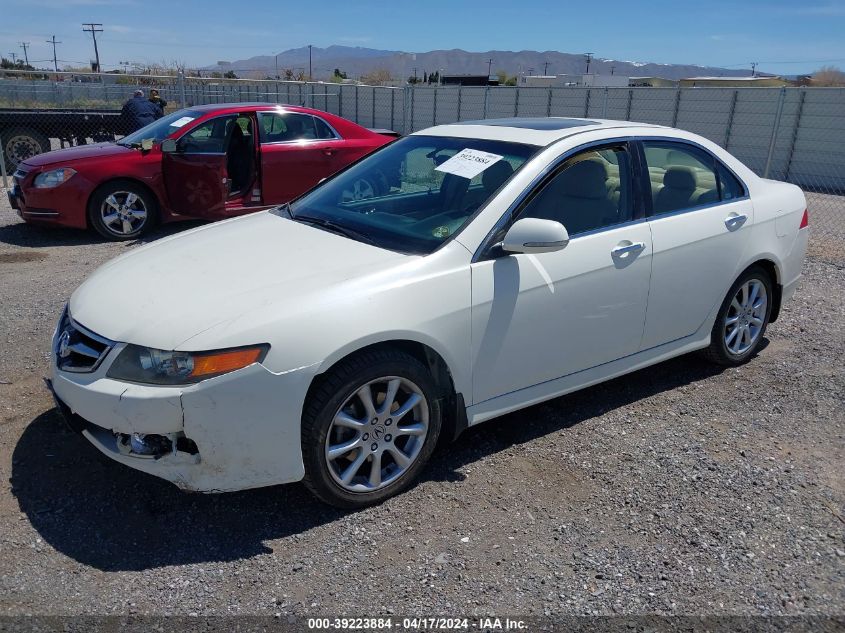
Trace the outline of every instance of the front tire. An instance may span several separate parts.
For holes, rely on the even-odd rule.
[[[768,272],[760,266],[753,266],[745,271],[733,285],[722,303],[713,327],[710,346],[703,351],[703,356],[711,362],[726,366],[738,366],[748,361],[758,350],[762,342],[770,318],[773,298],[772,280]]]
[[[144,187],[131,181],[115,181],[105,185],[96,191],[90,200],[88,212],[90,225],[103,237],[112,241],[123,241],[138,238],[150,230],[156,222],[158,209],[157,201],[154,195]]]
[[[379,503],[403,490],[413,483],[433,452],[441,430],[442,418],[437,387],[428,370],[413,356],[397,350],[372,350],[340,362],[312,390],[303,415],[302,448],[305,467],[304,483],[314,495],[328,504],[345,509],[356,509]]]

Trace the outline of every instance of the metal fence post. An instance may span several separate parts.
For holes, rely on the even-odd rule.
[[[396,91],[394,88],[390,88],[391,101],[390,120],[390,129],[395,131],[395,95]]]
[[[738,90],[734,90],[733,93],[731,102],[730,107],[728,120],[726,125],[726,129],[723,147],[727,150],[732,129],[734,117],[738,95]]]
[[[375,86],[373,86],[372,91],[372,117],[371,119],[373,127],[377,127],[376,124],[376,102],[377,90]]]
[[[779,130],[785,97],[786,91],[785,87],[780,89],[775,117],[773,124],[772,132],[768,152],[767,158],[763,174],[764,179],[769,177],[769,176],[773,155]]]
[[[2,175],[3,187],[8,190],[9,188],[7,177],[6,164],[5,165],[6,160],[5,151],[0,154],[0,175]]]
[[[602,119],[607,119],[607,112],[608,102],[609,90],[607,86],[605,86],[604,91],[603,103],[602,114]]]
[[[410,89],[410,120],[409,133],[413,132],[414,126],[415,104],[415,100],[416,86],[412,86]]]
[[[802,114],[807,91],[803,89],[800,93],[799,102],[797,110],[787,159],[787,163],[783,179],[788,181],[796,143],[799,131]]]
[[[590,102],[591,92],[591,88],[587,87],[586,90],[585,102],[584,109],[584,113],[583,117],[588,119],[589,114]]]
[[[519,87],[516,87],[515,92],[514,114],[514,118],[518,116],[519,102]]]
[[[681,88],[679,85],[676,91],[675,101],[672,120],[672,127],[676,127],[678,119],[681,97]]]
[[[437,101],[438,95],[436,86],[433,90],[433,102],[432,125],[436,125],[437,113]]]
[[[626,120],[629,121],[631,120],[631,116],[633,96],[634,92],[633,89],[629,89],[628,93],[628,97],[626,109]]]
[[[359,87],[356,83],[355,88],[355,123],[360,124],[359,117]]]
[[[485,88],[483,107],[483,114],[482,119],[486,119],[488,114],[489,100],[490,87],[488,84]]]
[[[457,121],[461,121],[462,97],[462,87],[459,83],[457,90]]]
[[[547,116],[551,118],[552,106],[552,101],[553,89],[550,85],[548,88],[547,105]]]
[[[180,99],[180,108],[184,108],[187,106],[186,101],[185,85],[185,81],[184,72],[181,70],[179,70],[177,77]]]
[[[403,130],[403,135],[408,135],[410,132],[409,116],[410,110],[410,96],[411,86],[409,85],[403,88],[403,101],[402,108]]]

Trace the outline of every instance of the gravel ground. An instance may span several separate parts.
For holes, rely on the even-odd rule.
[[[720,370],[690,355],[479,426],[437,454],[420,485],[378,507],[346,515],[315,502],[299,484],[217,496],[187,495],[166,483],[111,462],[63,426],[40,379],[47,373],[49,338],[61,306],[75,286],[99,264],[135,245],[104,244],[83,232],[42,230],[23,225],[6,206],[0,206],[0,466],[6,484],[0,491],[0,614],[326,614],[331,615],[648,614],[845,614],[845,416],[843,412],[845,337],[845,268],[838,256],[808,259],[802,288],[767,334],[768,344],[758,357],[739,369]]]

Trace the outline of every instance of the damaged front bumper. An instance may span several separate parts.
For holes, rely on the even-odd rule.
[[[71,426],[108,457],[128,466],[171,481],[182,489],[203,492],[222,492],[297,481],[305,475],[301,453],[300,424],[303,400],[312,376],[303,370],[276,375],[258,364],[190,386],[166,387],[132,384],[106,378],[110,358],[97,371],[89,374],[64,372],[54,366],[52,378],[48,383],[59,407]]]

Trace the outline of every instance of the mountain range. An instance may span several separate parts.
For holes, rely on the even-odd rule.
[[[417,53],[369,48],[332,45],[325,48],[311,47],[312,72],[315,79],[328,79],[336,67],[353,79],[376,70],[386,70],[396,79],[404,79],[415,74],[422,80],[423,74],[439,71],[443,74],[485,74],[489,67],[492,74],[502,69],[510,75],[525,74],[583,74],[586,69],[585,55],[550,51],[511,51],[493,50],[482,52],[471,52],[460,49],[438,50]],[[655,76],[673,79],[695,76],[737,76],[750,75],[750,70],[713,67],[685,64],[671,64],[616,60],[593,56],[589,71],[600,74],[618,74],[628,76]],[[277,55],[265,55],[209,66],[207,70],[233,70],[242,77],[273,75],[278,67],[280,75],[285,68],[308,73],[309,50],[307,46],[283,51]]]

